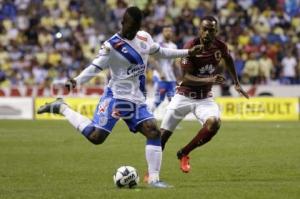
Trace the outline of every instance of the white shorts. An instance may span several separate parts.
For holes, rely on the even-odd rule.
[[[188,113],[192,112],[200,123],[203,125],[206,121],[207,119],[211,117],[220,118],[220,111],[219,107],[212,97],[204,99],[192,99],[182,95],[178,94],[176,94],[172,99],[167,108],[166,114],[164,116],[161,126],[161,128],[169,131],[173,132],[178,124]]]

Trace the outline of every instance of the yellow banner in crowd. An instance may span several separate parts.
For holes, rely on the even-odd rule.
[[[67,98],[65,99],[66,103],[76,111],[89,118],[93,118],[93,115],[97,105],[99,101],[99,98],[86,97],[84,98]],[[36,114],[37,109],[42,105],[43,105],[47,102],[51,102],[55,100],[55,98],[36,98],[35,101],[35,118],[38,119],[63,119],[63,117],[61,116],[56,115],[52,114],[42,114],[40,115]]]
[[[248,99],[243,98],[217,98],[216,100],[219,105],[221,109],[222,115],[222,120],[238,120],[243,121],[247,120],[258,121],[295,121],[299,120],[299,103],[298,98],[285,98],[263,97],[257,97]]]

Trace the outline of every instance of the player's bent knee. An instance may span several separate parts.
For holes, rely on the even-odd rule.
[[[160,138],[160,132],[157,126],[156,127],[156,122],[152,120],[150,120],[143,122],[140,126],[139,131],[147,137],[147,139],[156,139]]]
[[[156,126],[152,127],[147,130],[147,136],[145,136],[149,139],[157,139],[161,137],[161,133],[160,132]]]
[[[216,133],[219,129],[221,125],[221,120],[218,118],[215,117],[211,117],[207,119],[205,123],[205,125],[209,131],[214,132]]]
[[[102,144],[106,139],[109,134],[110,133],[104,130],[95,128],[96,129],[92,132],[91,132],[89,136],[87,137],[90,142],[96,145]]]

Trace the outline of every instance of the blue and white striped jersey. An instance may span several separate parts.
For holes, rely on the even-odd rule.
[[[111,75],[111,79],[109,82],[108,87],[112,90],[114,98],[127,100],[139,104],[145,102],[146,88],[146,82],[145,74],[149,55],[154,53],[158,51],[160,47],[159,44],[155,43],[152,38],[147,32],[143,31],[139,31],[136,36],[133,40],[128,40],[121,37],[118,33],[112,36],[111,38],[104,42],[104,44],[100,49],[98,57],[93,60],[92,65],[96,66],[97,68],[102,69],[109,68]]]

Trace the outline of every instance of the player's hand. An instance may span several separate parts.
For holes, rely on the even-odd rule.
[[[244,96],[245,98],[249,99],[249,96],[246,91],[244,91],[239,83],[238,83],[236,84],[235,85],[235,89],[239,94]]]
[[[65,86],[66,87],[68,91],[70,91],[76,87],[77,82],[73,79],[70,79],[66,81]]]
[[[205,45],[202,44],[194,46],[190,49],[189,50],[188,52],[189,56],[194,56],[200,53],[201,53],[202,49],[203,51],[204,46]]]
[[[225,80],[226,80],[224,76],[219,74],[218,74],[214,76],[213,77],[213,83],[218,84],[225,84]]]

